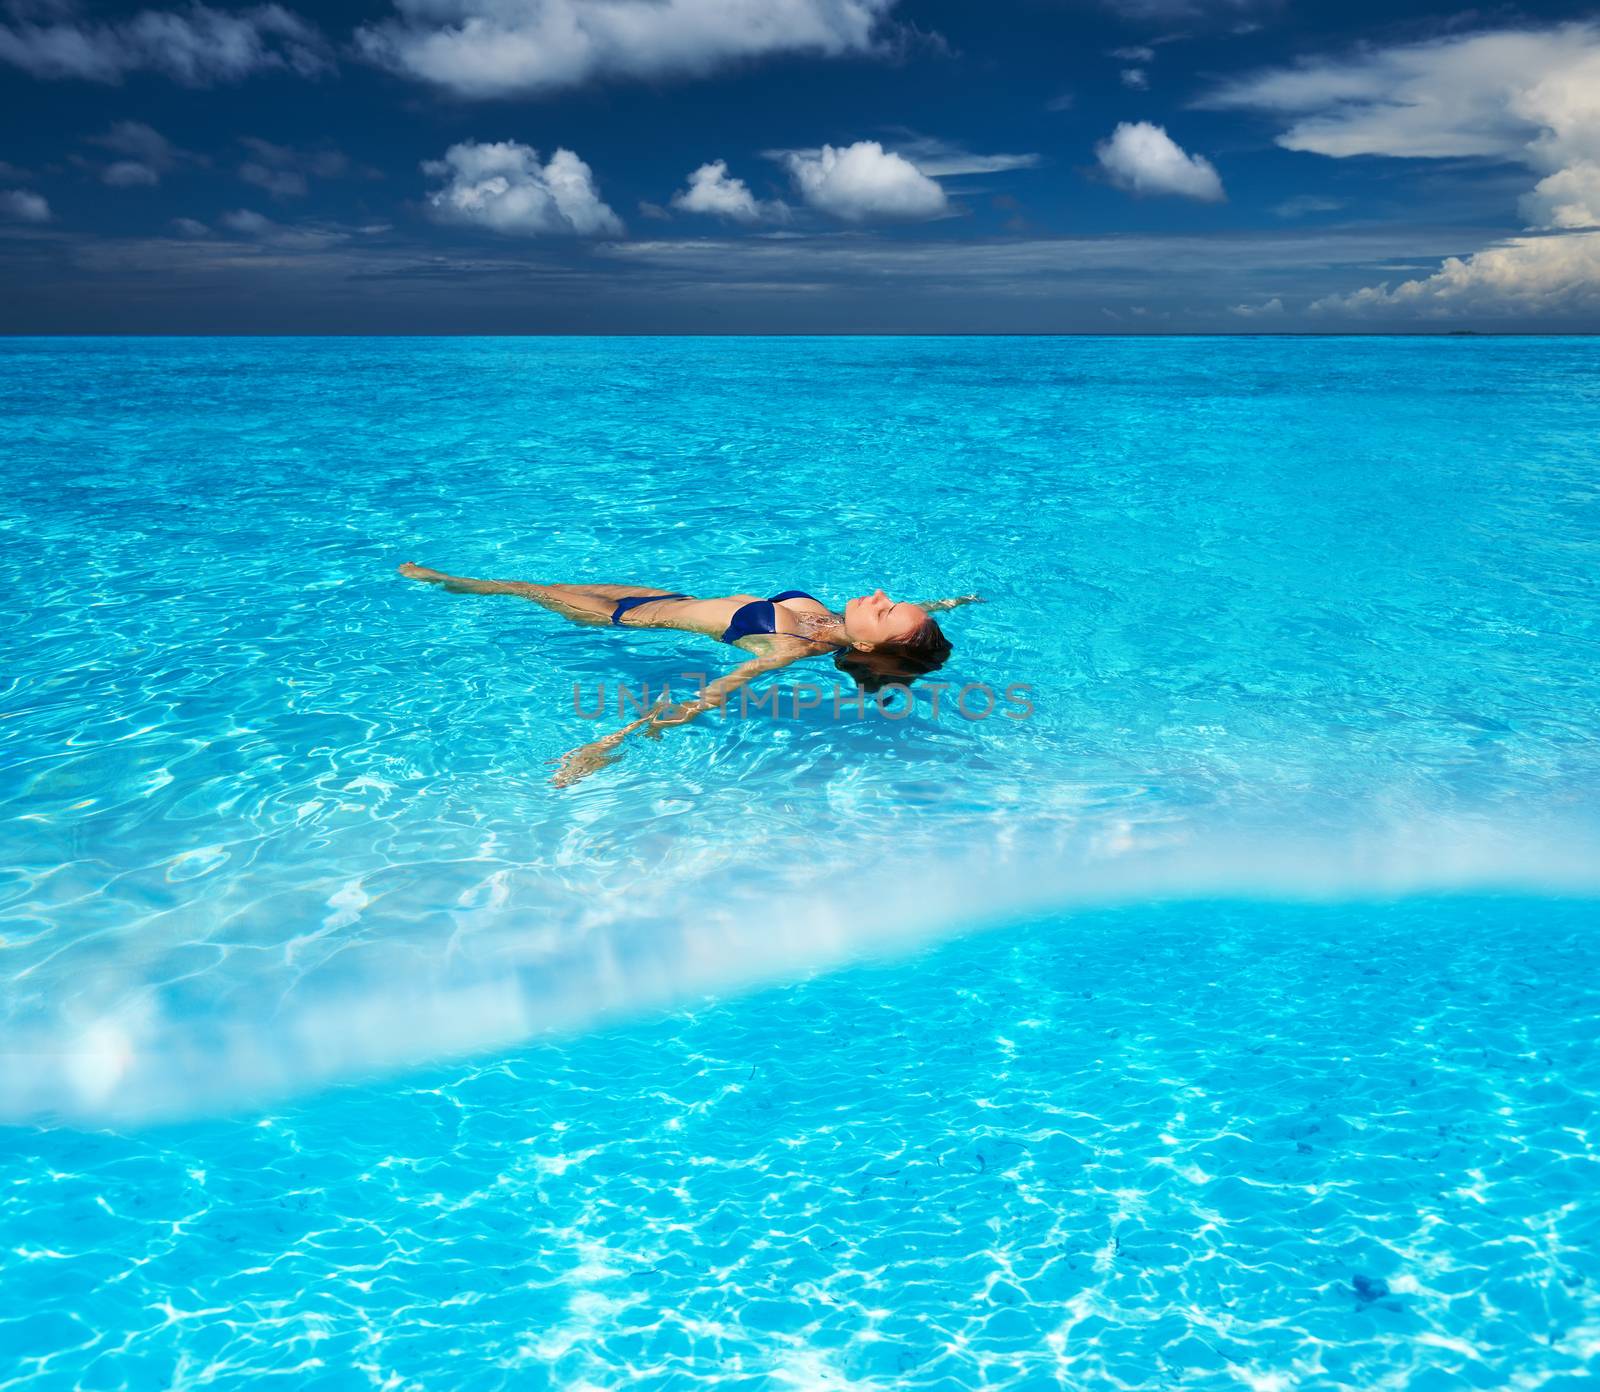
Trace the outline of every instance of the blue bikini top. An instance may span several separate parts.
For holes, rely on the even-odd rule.
[[[722,635],[722,641],[730,644],[746,636],[783,634],[813,641],[808,635],[790,634],[776,629],[775,604],[793,599],[808,599],[821,603],[813,596],[801,590],[788,590],[766,599],[747,602],[735,611],[727,628]]]

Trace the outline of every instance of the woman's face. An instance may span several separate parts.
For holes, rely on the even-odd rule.
[[[924,610],[912,603],[892,600],[879,588],[870,595],[848,599],[844,609],[844,627],[846,635],[854,642],[871,646],[888,645],[905,641],[915,634],[928,617]]]

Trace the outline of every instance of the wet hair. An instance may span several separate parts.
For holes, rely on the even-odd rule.
[[[835,655],[835,667],[851,677],[865,693],[872,695],[887,686],[898,684],[909,686],[915,680],[936,670],[946,662],[953,647],[931,615],[907,639],[877,645],[869,652],[847,647]]]

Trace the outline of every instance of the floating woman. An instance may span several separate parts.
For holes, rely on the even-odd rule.
[[[656,709],[611,734],[572,751],[562,759],[554,781],[565,787],[615,760],[617,747],[635,730],[654,738],[726,703],[730,695],[761,676],[813,656],[833,653],[836,664],[869,692],[931,672],[946,660],[952,647],[931,614],[979,601],[976,594],[918,604],[890,599],[882,589],[849,600],[838,614],[804,591],[789,590],[765,599],[746,594],[705,598],[634,585],[565,585],[466,578],[409,563],[399,566],[399,574],[461,593],[515,595],[535,602],[574,621],[593,625],[675,629],[700,634],[742,648],[752,658],[705,686],[697,698]]]

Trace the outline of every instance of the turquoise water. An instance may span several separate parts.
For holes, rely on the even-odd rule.
[[[0,1387],[252,1387],[269,1371],[320,1387],[948,1387],[1577,1387],[1600,1361],[1594,1120],[1600,781],[1600,348],[1585,340],[12,340],[0,344],[3,463],[0,940]],[[816,664],[821,705],[677,730],[574,788],[553,787],[551,760],[617,722],[585,718],[599,685],[680,683],[737,655],[686,635],[581,629],[518,600],[451,595],[394,577],[402,559],[486,577],[650,583],[683,590],[985,596],[948,617],[951,690],[901,721],[832,711],[833,667]],[[955,690],[1029,686],[1029,718],[964,719]]]

